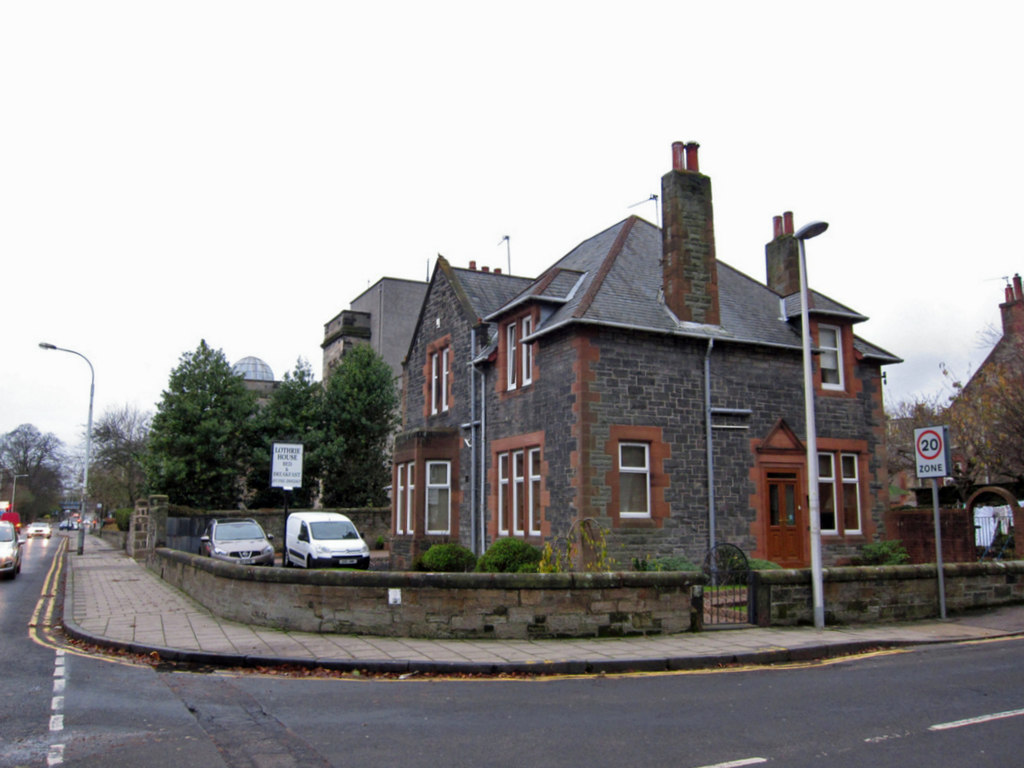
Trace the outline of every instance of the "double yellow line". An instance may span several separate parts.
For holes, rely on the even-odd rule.
[[[64,569],[64,555],[68,548],[68,538],[61,535],[57,551],[54,557],[42,587],[41,594],[28,625],[30,639],[45,647],[56,649],[64,647],[62,643],[58,642],[53,631],[54,619],[56,611],[59,581]]]

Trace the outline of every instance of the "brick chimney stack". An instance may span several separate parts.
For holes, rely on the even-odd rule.
[[[1005,301],[1000,306],[1004,337],[1015,336],[1024,339],[1024,290],[1022,290],[1022,280],[1019,273],[1014,275],[1012,282],[1005,287]]]
[[[699,172],[697,151],[699,144],[676,142],[672,146],[673,169],[662,177],[663,234],[663,290],[666,305],[679,320],[714,325],[720,324],[720,317],[714,237],[712,200],[710,179]]]
[[[773,221],[773,240],[765,245],[766,259],[767,287],[783,297],[799,292],[800,288],[799,255],[799,244],[794,236],[793,212],[786,212],[781,216],[774,216]]]

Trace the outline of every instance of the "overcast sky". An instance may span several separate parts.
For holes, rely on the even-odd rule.
[[[175,365],[203,339],[233,362],[251,354],[268,362],[278,379],[304,357],[320,378],[323,325],[381,276],[425,280],[439,252],[457,267],[476,263],[509,270],[503,235],[510,236],[512,273],[534,277],[577,244],[633,213],[657,222],[650,194],[659,194],[674,139],[700,142],[700,169],[712,179],[717,257],[762,282],[773,216],[792,209],[798,227],[817,218],[829,222],[828,232],[807,244],[811,286],[870,317],[857,333],[906,361],[888,368],[887,403],[944,391],[941,361],[964,375],[985,358],[985,328],[997,328],[1005,278],[1024,268],[1019,229],[1024,207],[1020,20],[1011,2],[588,2],[189,2],[8,0],[0,5],[0,309],[0,435],[28,422],[76,447],[85,428],[90,372],[82,359],[37,347],[42,340],[83,353],[96,368],[95,418],[114,406],[154,409]]]

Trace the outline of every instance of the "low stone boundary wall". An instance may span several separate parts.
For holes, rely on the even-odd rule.
[[[827,568],[823,572],[823,597],[827,624],[866,623],[934,618],[939,615],[937,569],[932,565]],[[943,569],[947,612],[952,613],[1024,602],[1024,561],[945,564]],[[755,593],[757,622],[763,626],[781,626],[813,623],[813,612],[810,569],[760,571],[754,572],[753,587]]]
[[[241,566],[160,547],[147,558],[147,567],[219,616],[244,623],[299,631],[405,637],[526,639],[620,636],[685,632],[700,625],[699,601],[692,603],[691,588],[704,582],[702,573],[666,572],[538,574],[427,573],[289,569]]]

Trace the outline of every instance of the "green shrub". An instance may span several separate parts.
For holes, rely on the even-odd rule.
[[[911,559],[899,539],[867,543],[862,549],[860,557],[856,558],[856,564],[861,565],[874,566],[895,565],[906,564]]]
[[[463,572],[472,571],[476,564],[477,558],[470,549],[455,543],[446,543],[432,545],[417,561],[418,569],[433,572]]]
[[[114,510],[114,515],[116,526],[119,531],[129,531],[131,516],[133,512],[133,508],[123,508]]]
[[[521,539],[508,537],[496,540],[478,561],[475,569],[480,572],[518,572],[522,573],[537,572],[539,563],[542,557],[542,551],[538,548]]]
[[[783,567],[776,563],[766,560],[755,558],[747,559],[750,570],[769,570],[780,569]]]

